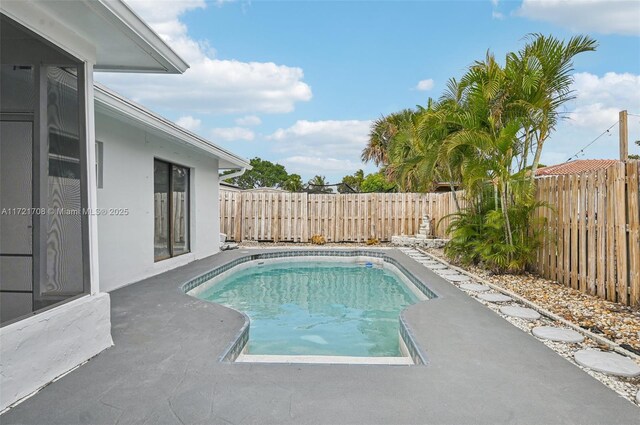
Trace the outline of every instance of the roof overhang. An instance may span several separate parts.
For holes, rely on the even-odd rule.
[[[252,169],[249,161],[230,152],[160,116],[138,104],[114,92],[103,85],[95,84],[95,101],[96,111],[105,112],[120,119],[126,120],[138,124],[154,131],[170,141],[176,142],[218,159],[220,169]]]
[[[46,28],[61,27],[73,33],[79,39],[95,48],[95,63],[94,70],[99,71],[145,72],[152,73],[183,73],[190,66],[174,51],[137,15],[122,0],[33,0],[29,1],[19,0],[2,0],[2,12],[26,27],[38,32],[38,26],[42,27],[42,21],[43,17],[49,21]],[[58,40],[50,40],[54,43]]]

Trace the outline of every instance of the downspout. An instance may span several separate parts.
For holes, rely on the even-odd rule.
[[[247,171],[247,167],[240,167],[237,171],[227,174],[219,174],[219,179],[220,181],[241,176]],[[226,241],[227,235],[221,232],[220,235],[220,250],[234,249],[234,244],[227,244]],[[238,244],[235,244],[236,249]]]

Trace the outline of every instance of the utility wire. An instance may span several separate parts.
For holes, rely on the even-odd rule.
[[[586,149],[596,142],[599,139],[603,136],[608,133],[610,134],[610,130],[616,125],[617,125],[619,121],[616,121],[616,122],[590,142],[577,152],[566,160],[565,162],[568,162],[575,158],[577,159],[579,155],[583,153],[585,149]]]

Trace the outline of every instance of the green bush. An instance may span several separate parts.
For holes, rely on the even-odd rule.
[[[495,272],[502,272],[521,273],[535,260],[536,252],[541,243],[543,226],[539,224],[534,216],[535,209],[547,207],[539,203],[528,203],[524,202],[512,205],[508,212],[508,216],[512,231],[512,243],[508,243],[504,213],[499,208],[495,208],[495,202],[490,198],[485,198],[480,204],[453,214],[453,218],[448,228],[451,239],[445,247],[445,253],[451,259],[464,265],[479,265]]]

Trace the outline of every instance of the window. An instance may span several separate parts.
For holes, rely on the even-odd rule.
[[[180,255],[189,252],[189,168],[154,159],[154,260],[158,261]]]

